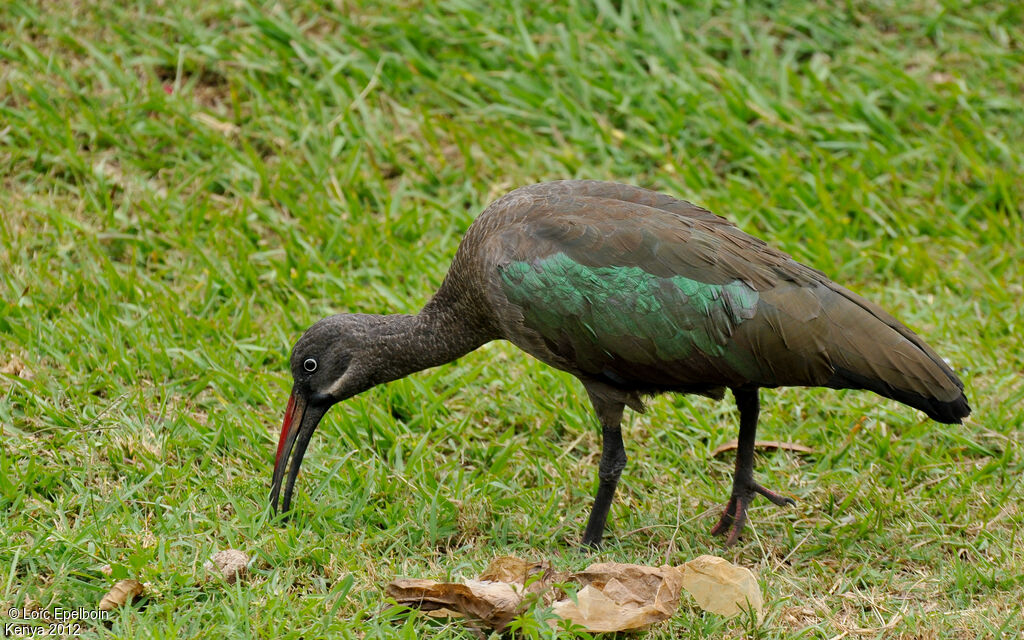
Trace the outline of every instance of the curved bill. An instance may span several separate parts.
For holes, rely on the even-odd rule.
[[[302,460],[313,433],[327,409],[309,405],[303,394],[293,391],[288,402],[282,426],[276,457],[270,497],[270,502],[276,513],[278,509],[278,500],[286,469],[289,465],[283,503],[281,511],[289,511],[292,493]]]

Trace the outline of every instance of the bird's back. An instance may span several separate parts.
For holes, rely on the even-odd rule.
[[[969,413],[959,379],[922,340],[884,311],[703,208],[658,193],[626,185],[589,181],[566,181],[534,185],[516,190],[493,203],[470,228],[449,275],[473,289],[501,335],[540,359],[582,377],[628,390],[651,392],[673,390],[718,395],[725,386],[821,386],[866,388],[923,410],[936,419],[953,423]]]

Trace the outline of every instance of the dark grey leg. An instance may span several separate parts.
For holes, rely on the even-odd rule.
[[[725,546],[730,546],[738,540],[747,520],[747,507],[756,493],[762,495],[778,506],[782,506],[795,504],[795,500],[780,495],[755,482],[753,478],[753,461],[756,430],[759,413],[758,388],[738,388],[732,390],[740,413],[740,429],[732,492],[730,499],[719,521],[711,531],[711,535],[720,535],[729,531]]]
[[[598,472],[599,480],[597,493],[583,538],[583,545],[596,548],[600,545],[611,503],[622,471],[627,461],[620,428],[624,407],[624,403],[606,399],[587,389],[602,428],[602,454]]]

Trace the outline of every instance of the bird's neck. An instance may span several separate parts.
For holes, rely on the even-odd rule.
[[[494,338],[485,328],[470,320],[471,316],[461,315],[458,309],[439,309],[435,306],[429,305],[417,315],[401,314],[382,316],[378,336],[382,359],[378,383],[398,379],[418,371],[451,362]]]

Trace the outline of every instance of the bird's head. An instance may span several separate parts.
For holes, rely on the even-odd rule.
[[[277,450],[270,500],[276,512],[281,486],[290,460],[282,510],[288,511],[295,481],[304,455],[313,433],[321,420],[331,406],[375,386],[379,381],[380,317],[360,314],[344,314],[329,317],[319,321],[307,330],[293,348],[290,360],[290,367],[293,378],[292,392],[288,401]]]

